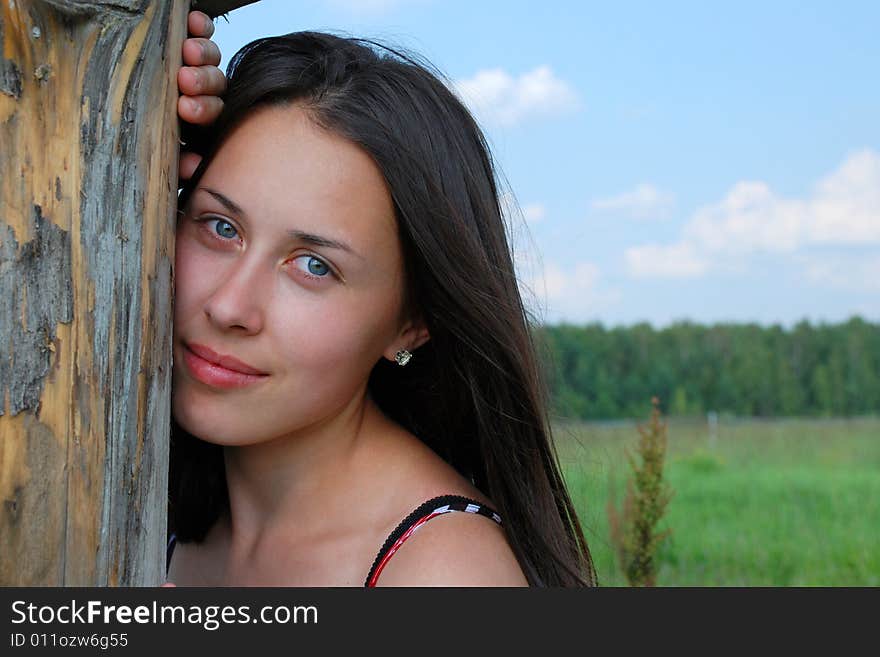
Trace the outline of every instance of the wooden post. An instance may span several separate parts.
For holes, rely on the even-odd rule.
[[[177,77],[190,2],[186,0],[1,0],[0,5],[0,586],[144,586],[164,582],[171,357],[172,277],[178,158]],[[208,2],[212,16],[248,2]]]

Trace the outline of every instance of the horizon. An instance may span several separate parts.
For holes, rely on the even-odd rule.
[[[583,322],[574,322],[564,321],[549,323],[530,324],[531,326],[545,328],[564,327],[583,328],[598,326],[606,330],[628,329],[646,325],[655,331],[662,331],[684,325],[706,328],[734,326],[756,326],[762,329],[782,328],[786,333],[805,323],[811,328],[836,327],[845,325],[855,321],[860,321],[873,327],[880,328],[880,321],[869,319],[855,313],[850,317],[839,320],[831,321],[820,320],[816,321],[804,318],[789,323],[775,322],[767,324],[755,321],[739,320],[698,321],[690,318],[673,319],[669,324],[657,325],[647,320],[635,321],[631,323],[615,324],[609,324],[600,319]]]

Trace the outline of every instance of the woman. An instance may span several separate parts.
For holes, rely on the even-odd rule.
[[[464,106],[424,64],[374,43],[311,31],[254,41],[236,54],[228,67],[228,88],[218,120],[190,141],[203,158],[182,190],[177,232],[172,449],[169,518],[173,552],[167,579],[179,585],[384,586],[570,586],[596,583],[590,555],[552,449],[543,388],[505,234],[491,158],[482,133]]]

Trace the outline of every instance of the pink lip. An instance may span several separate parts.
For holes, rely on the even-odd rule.
[[[265,380],[267,374],[250,366],[231,356],[221,355],[202,345],[194,344],[184,344],[183,357],[189,370],[196,379],[208,385],[224,388],[230,388],[246,386]]]
[[[205,360],[229,370],[245,374],[256,375],[267,375],[267,373],[254,368],[243,362],[231,356],[220,354],[203,345],[192,343],[184,345],[198,356]]]

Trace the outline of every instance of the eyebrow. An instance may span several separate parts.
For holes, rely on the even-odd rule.
[[[287,231],[287,235],[294,239],[316,246],[339,249],[347,252],[361,259],[365,258],[355,251],[347,244],[343,242],[300,230],[292,229]],[[220,192],[204,187],[200,187],[197,189],[207,192],[231,212],[240,216],[245,216],[246,214],[241,207]]]
[[[298,230],[288,230],[287,235],[297,240],[317,246],[339,249],[347,252],[361,259],[365,259],[361,255],[354,251],[350,246],[343,242]]]
[[[199,190],[207,192],[223,205],[230,211],[240,216],[244,216],[246,213],[235,203],[227,197],[219,192],[205,187],[198,187]]]

